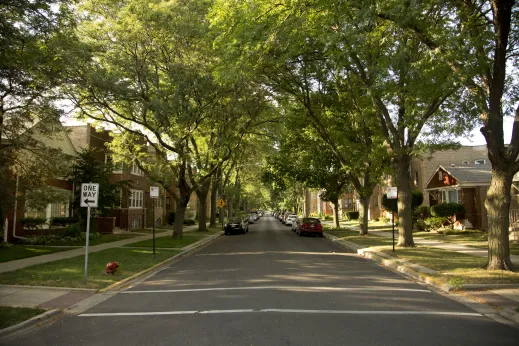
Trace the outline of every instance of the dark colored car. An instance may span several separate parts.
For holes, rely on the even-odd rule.
[[[224,228],[224,234],[226,235],[239,233],[244,234],[248,232],[248,222],[244,221],[245,220],[239,217],[235,217],[230,219],[225,223]]]
[[[297,221],[297,226],[296,230],[295,230],[298,235],[301,236],[305,234],[312,234],[317,235],[321,237],[323,237],[323,230],[322,225],[319,219],[317,218],[302,218]]]

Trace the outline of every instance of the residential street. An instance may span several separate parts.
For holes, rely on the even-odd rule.
[[[285,345],[516,345],[519,338],[519,330],[486,318],[477,312],[429,290],[427,286],[417,284],[368,260],[356,257],[323,238],[299,237],[273,217],[265,216],[249,227],[249,233],[245,235],[223,236],[199,252],[161,271],[147,280],[95,306],[79,316],[63,318],[46,328],[12,341],[9,345]]]

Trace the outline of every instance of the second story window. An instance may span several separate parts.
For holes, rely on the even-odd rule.
[[[135,162],[133,162],[131,166],[131,174],[136,175],[142,176],[143,174],[142,170],[139,168]]]
[[[481,164],[479,165],[483,164],[486,164],[486,160],[484,159],[477,159],[479,160],[475,160],[474,163],[475,164]]]

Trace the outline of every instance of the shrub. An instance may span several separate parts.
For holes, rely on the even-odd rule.
[[[463,204],[455,203],[443,203],[438,205],[431,207],[431,212],[432,216],[443,217],[453,228],[454,222],[458,219],[464,219],[466,210]]]
[[[75,224],[68,225],[65,229],[64,233],[63,234],[64,236],[73,237],[77,237],[81,236],[81,229],[79,223],[75,223]]]
[[[333,217],[329,215],[325,215],[324,218],[324,220],[328,221],[333,220]]]
[[[417,207],[414,212],[414,216],[418,219],[424,220],[426,218],[430,217],[431,215],[430,207],[425,205],[423,205],[418,207]]]
[[[196,223],[196,221],[192,219],[185,219],[183,222],[184,225],[195,225]]]
[[[390,223],[391,221],[391,219],[387,217],[381,217],[380,220],[381,221],[385,223]]]
[[[52,217],[51,224],[53,226],[60,226],[65,227],[68,225],[73,224],[78,222],[78,219],[75,217],[54,217],[53,219]]]
[[[345,213],[347,220],[358,220],[359,218],[359,212],[357,211],[349,211]]]
[[[26,217],[28,218],[24,218],[20,221],[23,226],[25,230],[40,230],[47,223],[47,219],[45,218],[38,218]]]
[[[169,225],[173,225],[175,221],[175,214],[176,216],[175,212],[171,212],[168,214],[168,218],[167,222]]]
[[[426,218],[424,221],[425,225],[427,225],[428,229],[437,229],[442,227],[447,223],[448,223],[447,219],[444,217],[433,216],[433,217]]]
[[[431,212],[432,216],[451,217],[455,215],[463,216],[466,212],[465,208],[463,204],[455,203],[442,203],[431,207]]]

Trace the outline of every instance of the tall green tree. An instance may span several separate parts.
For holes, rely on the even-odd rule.
[[[511,269],[508,234],[511,184],[513,177],[519,170],[519,114],[516,71],[518,66],[517,54],[519,33],[519,10],[516,0],[469,0],[414,3],[401,4],[395,3],[373,6],[373,14],[385,21],[390,22],[412,33],[427,50],[427,54],[434,60],[448,65],[451,73],[463,86],[467,97],[475,104],[482,126],[480,130],[487,142],[488,154],[492,167],[492,177],[485,204],[489,218],[489,242],[488,269]],[[504,116],[508,116],[514,119],[512,136],[508,145],[504,133]],[[428,15],[431,13],[442,20],[434,20]]]

